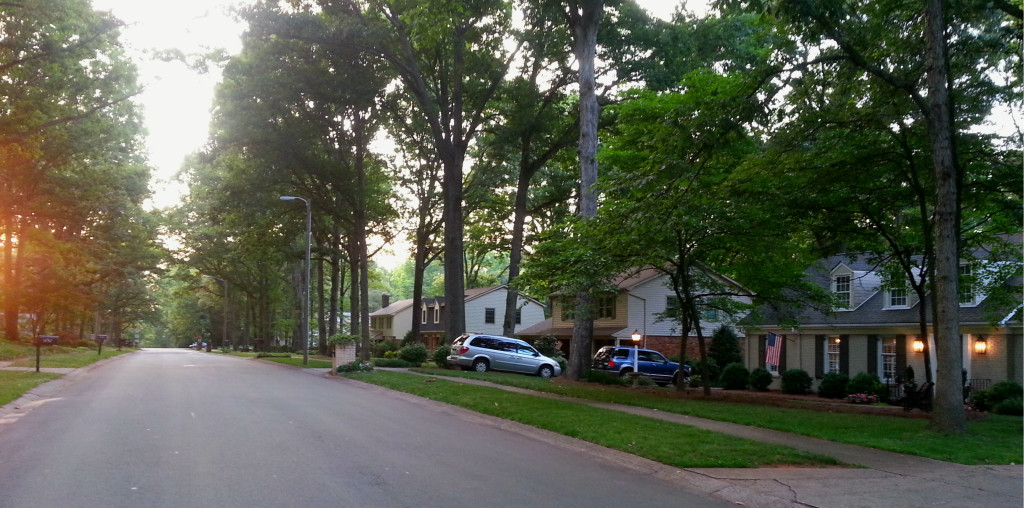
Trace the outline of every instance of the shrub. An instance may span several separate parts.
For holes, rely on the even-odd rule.
[[[874,404],[879,402],[878,396],[873,394],[855,393],[847,396],[847,401],[856,404]]]
[[[769,387],[773,380],[772,374],[764,368],[757,368],[750,373],[749,378],[749,383],[752,388],[759,391],[768,391]]]
[[[1024,389],[1020,384],[1010,381],[1002,381],[993,385],[989,390],[977,392],[972,395],[971,400],[975,408],[980,411],[994,411],[996,406],[1005,401],[1024,398]]]
[[[372,371],[374,367],[372,363],[362,363],[357,361],[346,364],[343,364],[338,366],[336,370],[338,373],[359,372],[367,372]]]
[[[721,368],[714,358],[709,357],[706,362],[708,369],[708,376],[711,381],[714,382],[720,378]],[[692,374],[703,375],[703,369],[705,362],[698,361],[693,364]]]
[[[832,372],[825,375],[820,384],[818,390],[818,395],[823,398],[840,399],[845,398],[847,394],[847,385],[849,382],[849,376],[840,373]]]
[[[615,385],[624,386],[627,384],[625,378],[617,375],[617,373],[600,370],[588,370],[585,379],[586,381],[591,382],[608,385]]]
[[[406,368],[414,366],[414,365],[407,361],[400,358],[376,358],[372,360],[372,364],[377,367],[394,368]]]
[[[1006,399],[994,405],[991,412],[1001,415],[1013,415],[1020,416],[1024,415],[1024,399],[1018,397],[1016,398]]]
[[[732,363],[738,363],[742,362],[742,352],[737,335],[729,325],[720,325],[713,333],[710,343],[708,347],[707,356],[714,359],[718,365],[728,365]]]
[[[447,359],[450,352],[450,347],[442,343],[433,351],[431,358],[433,362],[439,367],[444,368],[448,368]]]
[[[559,341],[554,335],[544,335],[535,341],[534,346],[541,354],[550,358],[556,359],[563,356],[557,346]]]
[[[750,373],[741,363],[731,363],[722,370],[720,378],[723,389],[730,390],[741,390],[746,389],[749,383]]]
[[[781,385],[782,391],[787,394],[802,395],[809,392],[813,383],[811,376],[807,372],[800,369],[789,369],[782,374]]]
[[[886,389],[877,376],[869,373],[861,372],[852,378],[846,386],[846,392],[849,394],[857,394],[874,395],[879,398],[883,397],[886,393]]]
[[[387,357],[388,352],[398,351],[399,347],[395,342],[388,340],[382,340],[384,341],[375,342],[372,347],[372,356],[379,358]]]
[[[702,386],[702,378],[698,375],[691,375],[688,382],[690,388],[698,388]]]
[[[398,357],[415,366],[418,366],[425,362],[429,355],[429,352],[424,344],[420,343],[414,343],[402,347],[398,352]]]

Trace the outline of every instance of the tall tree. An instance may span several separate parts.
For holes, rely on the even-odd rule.
[[[476,137],[490,102],[508,71],[512,57],[520,47],[505,45],[512,26],[510,4],[506,0],[413,2],[376,0],[365,3],[346,0],[340,2],[326,1],[318,2],[323,26],[316,30],[306,30],[296,27],[278,32],[285,37],[313,42],[328,47],[352,49],[387,62],[397,74],[404,92],[411,97],[430,132],[443,168],[442,191],[444,198],[445,333],[450,340],[464,332],[465,326],[463,251],[463,174],[467,151]]]
[[[923,11],[918,3],[911,5],[898,2],[859,2],[825,3],[796,0],[766,4],[762,2],[719,2],[727,6],[744,5],[784,20],[796,38],[819,51],[805,65],[836,66],[854,75],[875,92],[884,90],[907,117],[890,121],[918,122],[927,130],[929,142],[924,145],[931,159],[933,194],[928,197],[929,225],[924,229],[935,239],[929,250],[935,263],[929,284],[934,316],[932,324],[937,355],[937,393],[932,428],[943,432],[960,433],[965,431],[960,375],[962,364],[958,317],[958,267],[965,254],[961,233],[961,205],[964,177],[962,155],[958,147],[970,127],[985,118],[994,101],[1019,89],[1019,80],[1010,77],[1002,87],[993,83],[993,77],[1019,64],[1019,58],[999,36],[1009,26],[1020,22],[1019,14],[1000,11],[979,3],[960,2],[944,13],[942,2],[927,2]]]
[[[597,39],[604,8],[603,0],[572,0],[567,3],[565,15],[573,40],[573,49],[579,69],[580,119],[580,131],[578,149],[580,164],[580,190],[578,213],[584,221],[593,219],[597,214],[597,195],[594,188],[598,175],[597,151],[598,143],[598,125],[600,113],[596,89],[596,63]],[[585,284],[577,294],[575,315],[567,374],[569,378],[579,380],[584,376],[588,368],[592,346],[593,326],[591,285]]]
[[[118,45],[120,22],[108,14],[94,11],[88,2],[76,0],[0,3],[0,69],[5,77],[0,82],[0,165],[4,167],[0,181],[0,232],[5,250],[2,258],[4,331],[8,338],[19,338],[18,322],[26,287],[22,277],[57,275],[51,271],[34,270],[31,261],[62,254],[67,267],[77,272],[76,281],[92,287],[77,285],[79,296],[89,296],[88,304],[98,301],[96,278],[100,277],[90,264],[105,261],[81,256],[81,252],[60,245],[84,244],[87,237],[99,237],[104,224],[119,221],[138,225],[146,222],[139,205],[148,194],[148,171],[142,155],[140,118],[130,99],[138,90],[135,69]],[[106,273],[111,277],[139,277],[139,273]],[[119,278],[108,283],[128,283],[126,278]],[[46,245],[48,251],[31,252]],[[137,245],[123,244],[129,250]]]

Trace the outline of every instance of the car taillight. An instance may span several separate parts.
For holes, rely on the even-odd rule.
[[[462,346],[460,350],[460,354],[466,354],[469,350],[469,348],[465,346]]]
[[[615,366],[615,364],[614,360],[609,360],[608,363],[608,367],[610,368],[614,368]]]

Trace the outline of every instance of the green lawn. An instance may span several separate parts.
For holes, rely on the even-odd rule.
[[[680,468],[707,467],[740,467],[745,468],[788,465],[815,466],[833,466],[838,462],[831,458],[780,446],[764,444],[692,427],[614,411],[594,408],[583,404],[509,392],[498,388],[484,387],[402,373],[379,370],[367,373],[349,374],[355,379],[463,407],[471,410],[522,423],[627,452]]]
[[[534,377],[490,372],[482,374],[471,372],[427,368],[419,371],[436,375],[476,378],[501,384],[584,399],[631,405],[704,418],[772,429],[835,441],[921,456],[969,465],[1022,463],[1024,459],[1024,424],[1021,417],[987,415],[982,419],[968,422],[968,434],[964,436],[951,436],[928,431],[926,419],[850,414],[676,398],[670,396],[670,389],[665,389],[663,395],[626,388],[586,383],[561,384],[556,380],[546,380]]]
[[[41,352],[40,367],[53,368],[78,368],[86,366],[100,360],[135,351],[132,349],[123,349],[119,351],[115,348],[104,348],[101,354],[97,354],[96,350],[88,348],[66,348],[57,346],[42,348]],[[36,367],[35,349],[31,347],[31,356],[19,360],[11,365],[18,367]]]
[[[262,357],[261,360],[269,361],[306,368],[332,368],[332,362],[328,360],[321,360],[310,358],[307,365],[303,365],[303,357],[299,356],[294,356],[290,357]]]
[[[61,374],[15,371],[0,371],[0,407],[17,399],[22,395],[38,385],[53,379],[59,378]]]

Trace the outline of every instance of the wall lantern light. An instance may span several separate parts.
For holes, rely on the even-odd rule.
[[[983,337],[979,337],[975,342],[974,349],[976,354],[986,354],[987,350],[987,340]]]
[[[641,340],[642,336],[639,332],[640,331],[635,330],[631,335],[632,340],[637,342]]]
[[[920,353],[924,351],[924,345],[923,341],[919,339],[915,339],[913,343],[913,351],[917,353]]]

